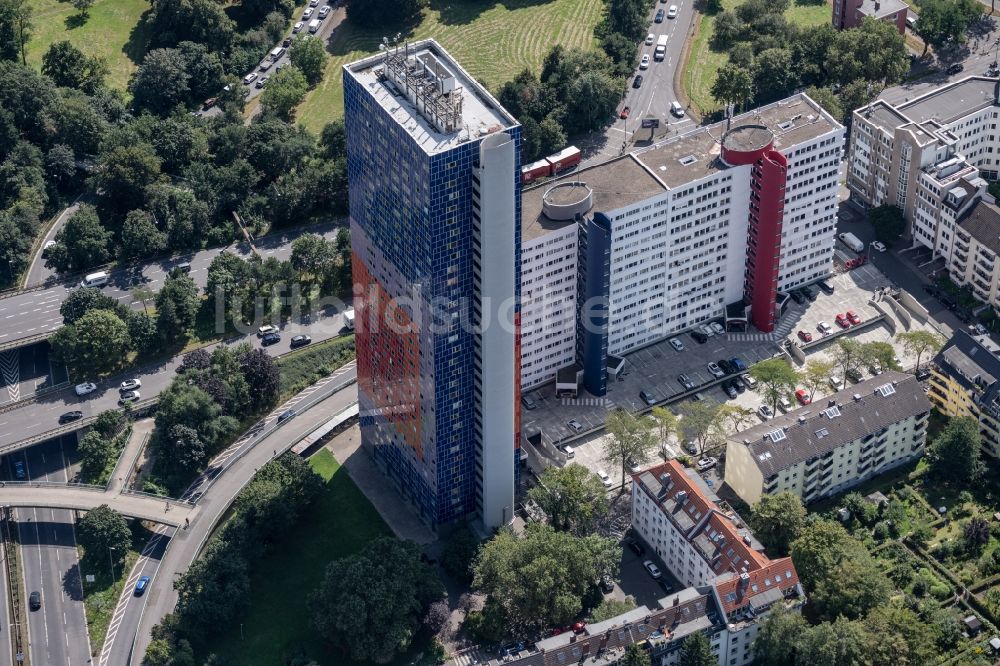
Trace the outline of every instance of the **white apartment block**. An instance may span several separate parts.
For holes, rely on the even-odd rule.
[[[924,450],[930,404],[921,385],[913,375],[896,372],[887,372],[836,392],[828,400],[797,409],[734,436],[727,444],[725,482],[751,507],[765,495],[788,490],[808,502],[838,493],[863,481],[921,456]]]
[[[615,159],[524,190],[522,197],[522,296],[526,304],[522,317],[522,387],[526,390],[551,380],[576,346],[577,333],[547,296],[567,294],[568,275],[554,267],[574,265],[584,271],[586,258],[568,256],[581,248],[567,240],[572,233],[583,233],[580,222],[599,213],[610,220],[607,353],[622,355],[709,320],[724,317],[727,305],[743,302],[750,307],[750,320],[761,330],[772,329],[776,293],[824,278],[830,271],[835,240],[837,192],[844,128],[809,97],[801,94],[734,118],[728,129],[726,123],[696,129]],[[537,308],[537,295],[546,295],[546,307]],[[566,254],[561,258],[547,253],[558,248]],[[759,251],[770,246],[773,257]]]

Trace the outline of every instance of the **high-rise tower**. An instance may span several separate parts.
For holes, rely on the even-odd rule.
[[[433,528],[476,515],[488,529],[512,520],[519,431],[520,128],[515,119],[434,40],[396,46],[343,68],[362,445]]]

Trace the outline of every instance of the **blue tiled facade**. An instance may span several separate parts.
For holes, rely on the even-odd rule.
[[[393,424],[390,412],[359,385],[363,444],[432,528],[471,516],[476,510],[476,443],[474,439],[474,336],[460,320],[469,320],[473,296],[473,170],[479,157],[479,140],[467,142],[431,156],[418,145],[409,131],[396,122],[356,80],[344,73],[344,91],[353,260],[362,262],[390,299],[411,299],[406,309],[419,332],[419,403],[411,406],[419,412],[419,449],[406,442]],[[520,248],[520,183],[515,187],[517,216],[515,247]],[[520,126],[505,131],[514,138],[520,156]],[[516,272],[519,291],[520,259],[518,255]],[[510,177],[518,180],[519,164]],[[432,331],[431,322],[443,324]]]

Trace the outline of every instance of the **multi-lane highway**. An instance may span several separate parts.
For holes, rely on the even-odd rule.
[[[73,666],[87,664],[91,658],[83,595],[81,571],[76,548],[73,511],[64,509],[21,508],[15,511],[21,545],[21,570],[27,595],[37,590],[41,595],[41,609],[28,612],[28,650],[31,663]],[[54,440],[28,450],[18,456],[30,480],[63,483],[69,480],[71,473],[62,440]]]

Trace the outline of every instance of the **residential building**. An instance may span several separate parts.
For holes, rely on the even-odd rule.
[[[988,336],[974,336],[958,329],[933,360],[928,396],[935,407],[944,414],[951,417],[972,417],[978,421],[983,438],[982,449],[985,454],[995,458],[1000,457],[1000,381],[1000,350],[993,344]]]
[[[796,409],[735,435],[727,442],[725,482],[742,500],[752,506],[764,495],[784,491],[792,492],[808,503],[843,491],[863,481],[921,456],[924,450],[930,405],[922,386],[913,375],[889,371],[847,387],[816,403]]]
[[[964,208],[986,191],[986,179],[995,180],[1000,170],[1000,143],[996,129],[1000,108],[997,79],[973,76],[947,84],[899,105],[879,100],[854,111],[851,139],[847,160],[847,185],[854,201],[867,208],[890,204],[901,208],[908,223],[907,233],[913,244],[919,243],[933,250],[936,255],[947,258],[952,251],[956,221]]]
[[[859,27],[865,18],[871,18],[888,22],[894,25],[900,34],[905,34],[907,13],[909,8],[904,0],[833,0],[832,19],[833,26],[837,29],[841,30]]]
[[[509,522],[513,514],[518,435],[519,367],[520,131],[517,121],[433,39],[394,47],[343,68],[360,419],[363,446],[433,528],[477,516],[487,530]]]
[[[778,293],[824,278],[830,272],[834,250],[838,183],[844,128],[808,96],[800,94],[720,123],[675,136],[626,155],[525,189],[522,204],[522,330],[522,385],[525,389],[554,380],[558,369],[576,361],[583,367],[585,387],[601,396],[607,369],[594,366],[607,354],[619,356],[710,320],[726,317],[727,305],[740,304],[757,330],[768,332],[776,326]],[[580,275],[573,294],[572,273]]]
[[[1000,208],[991,195],[980,193],[969,198],[969,204],[963,207],[955,221],[954,238],[950,253],[946,257],[950,278],[959,285],[968,285],[979,300],[1000,309],[1000,263],[996,262],[1000,250]]]

